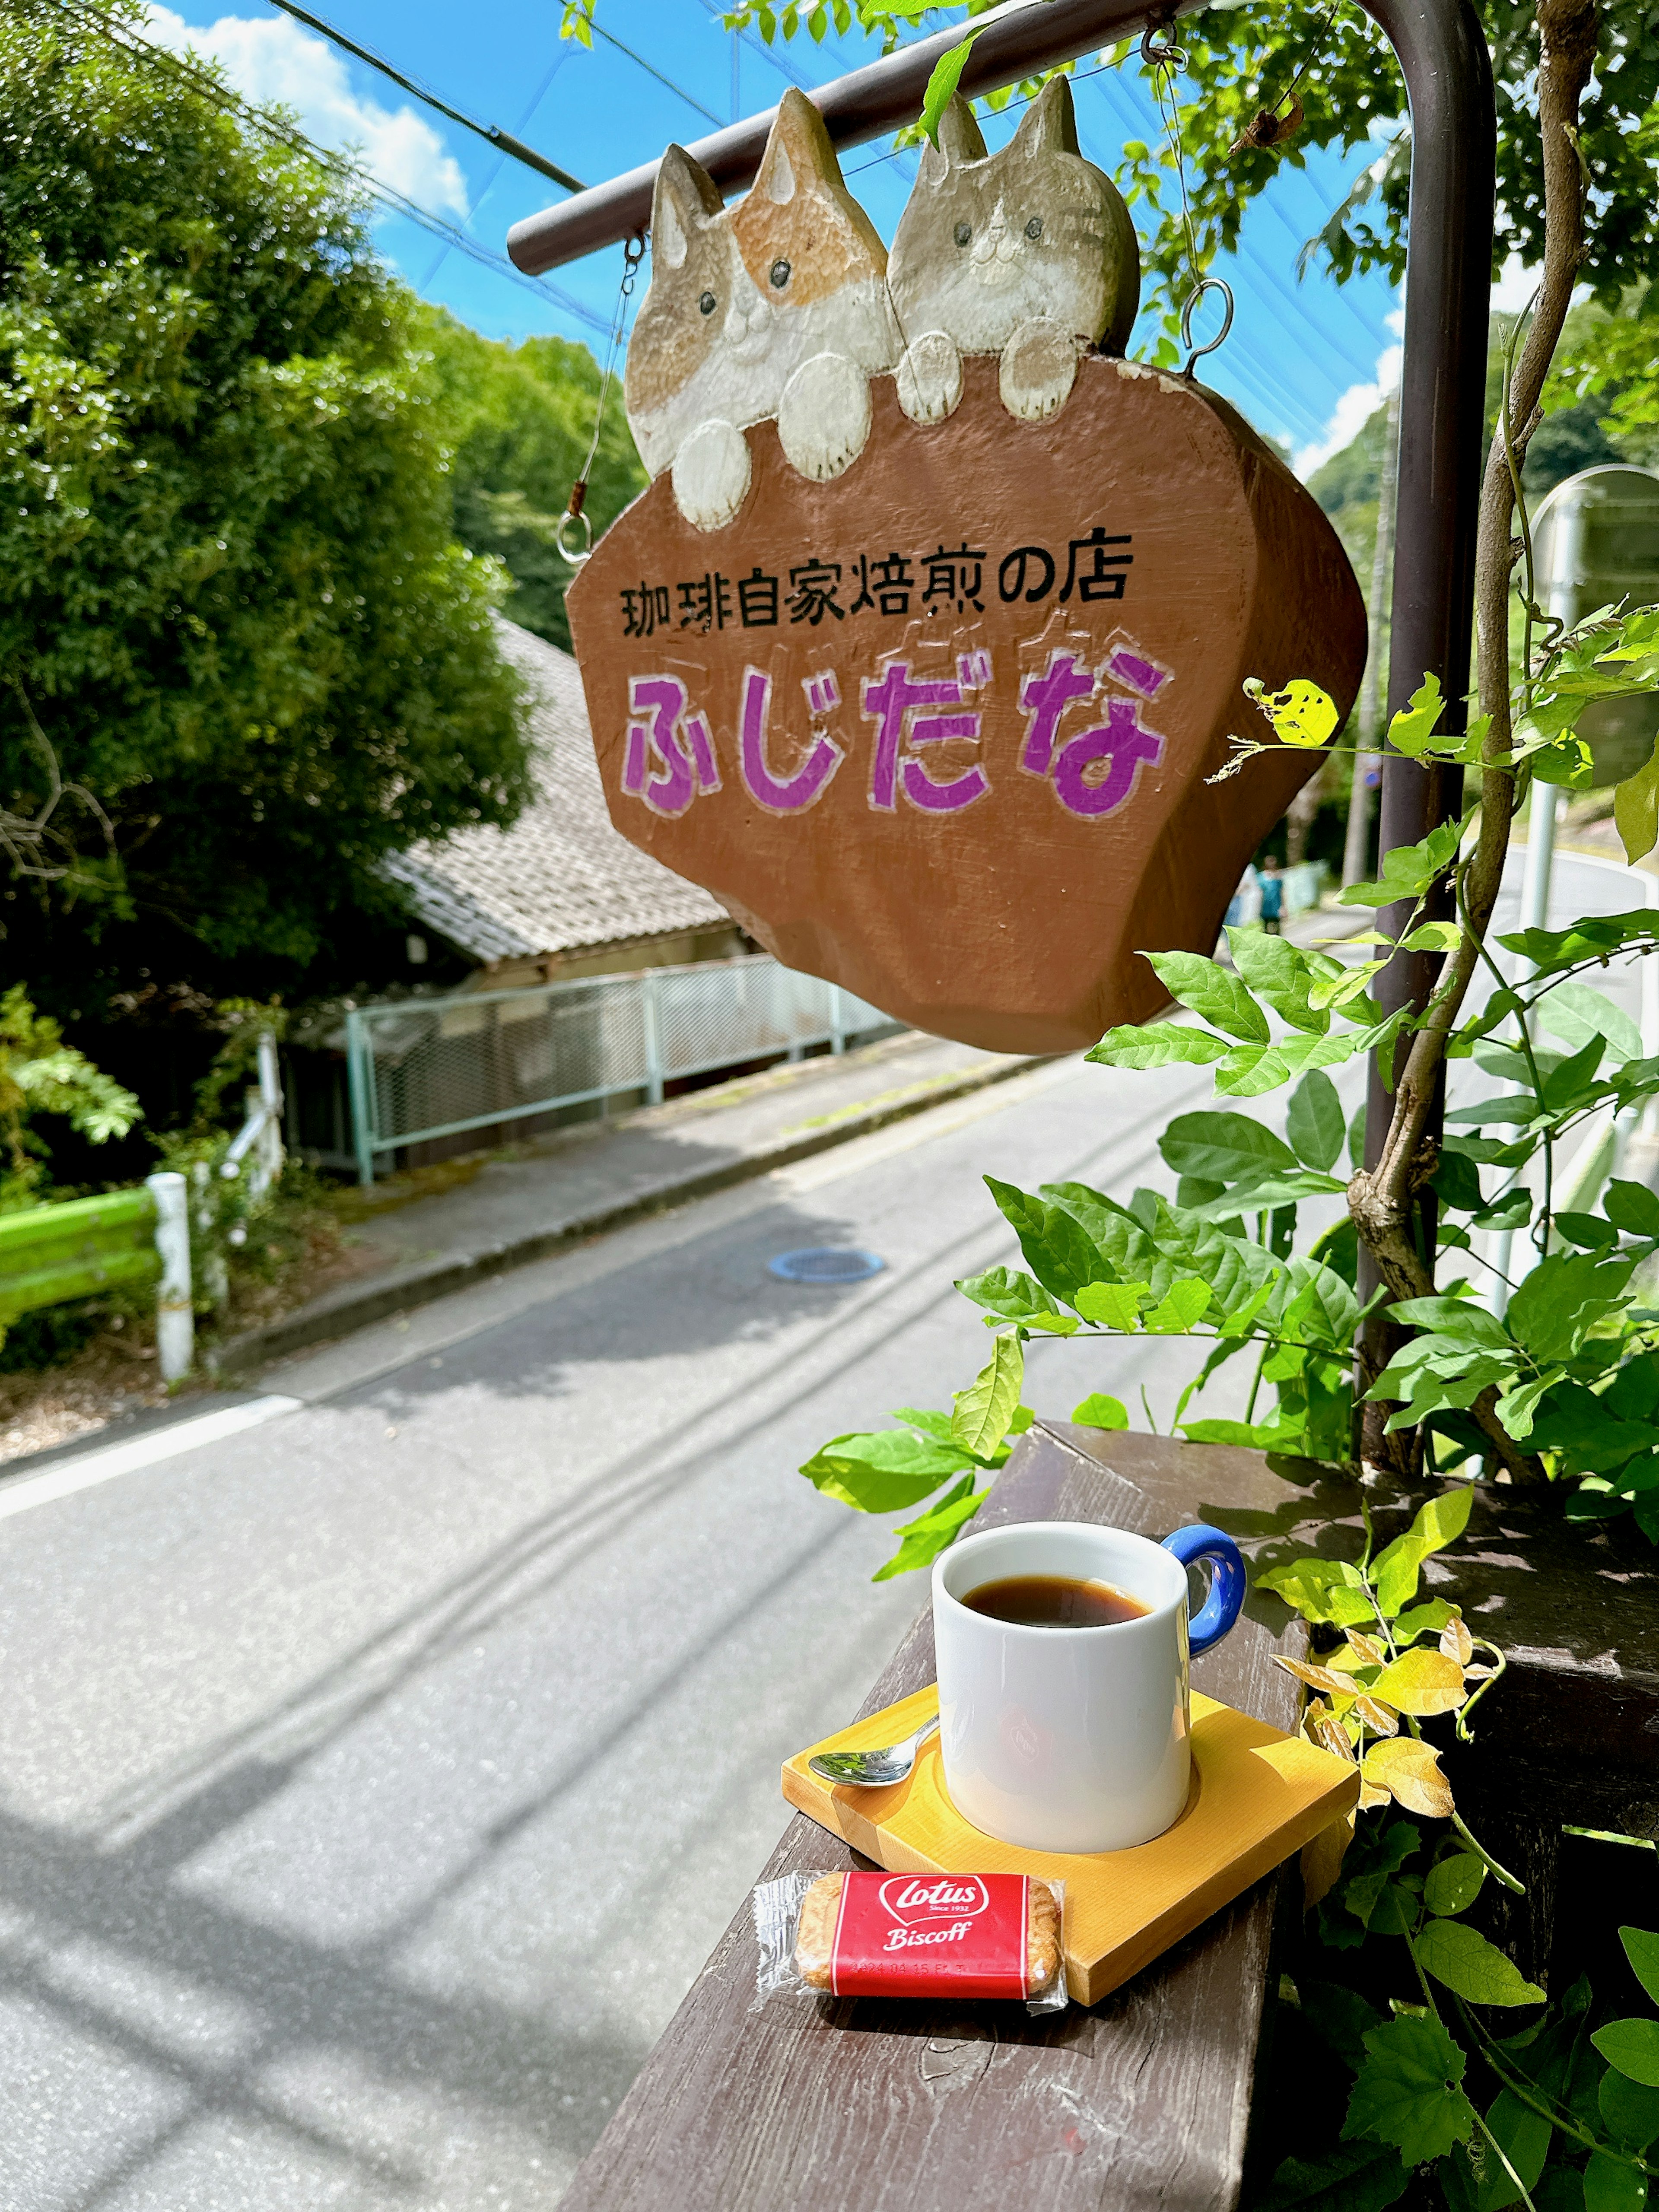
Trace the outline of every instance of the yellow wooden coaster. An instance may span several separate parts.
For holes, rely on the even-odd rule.
[[[814,1753],[873,1747],[903,1740],[937,1711],[937,1688],[932,1685],[794,1755],[782,1767],[782,1792],[790,1803],[877,1863],[893,1871],[1010,1871],[1065,1880],[1063,1941],[1070,1994],[1079,2003],[1097,2002],[1354,1807],[1360,1786],[1357,1767],[1197,1692],[1190,1697],[1194,1786],[1176,1826],[1148,1844],[1115,1852],[1084,1855],[1045,1854],[1002,1844],[966,1823],[945,1793],[938,1735],[924,1745],[906,1781],[883,1790],[832,1786],[809,1770]]]

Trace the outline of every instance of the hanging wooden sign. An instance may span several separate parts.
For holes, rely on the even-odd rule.
[[[915,1026],[994,1050],[1072,1050],[1167,1003],[1141,949],[1210,951],[1243,867],[1318,761],[1277,745],[1244,776],[1212,786],[1231,733],[1269,734],[1242,685],[1311,678],[1347,713],[1364,662],[1364,610],[1345,553],[1316,503],[1225,402],[1192,382],[1109,356],[1133,317],[1133,237],[1111,183],[1076,153],[1067,88],[1054,80],[1007,149],[988,157],[962,105],[925,159],[887,270],[873,232],[848,198],[816,110],[787,94],[755,188],[730,212],[684,155],[664,163],[653,231],[657,260],[627,365],[629,411],[654,483],[603,537],[566,599],[611,817],[629,839],[714,893],[781,962],[827,977]]]

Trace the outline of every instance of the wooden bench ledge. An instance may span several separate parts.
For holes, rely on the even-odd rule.
[[[1035,2021],[1014,2008],[779,1997],[756,2006],[755,1949],[747,1899],[563,2198],[563,2212],[1060,2212],[1079,2206],[1228,2212],[1241,2195],[1253,2085],[1267,2045],[1276,1911],[1300,1893],[1295,1864],[1267,1879],[1099,2006]],[[1092,1520],[1156,1537],[1223,1503],[1242,1520],[1276,1525],[1287,1507],[1316,1515],[1316,1498],[1273,1473],[1261,1454],[1042,1424],[1020,1442],[975,1525],[1042,1518]],[[1305,1630],[1273,1600],[1253,1595],[1235,1633],[1194,1666],[1194,1686],[1287,1730],[1296,1725],[1300,1691],[1271,1656],[1305,1651]],[[761,1878],[865,1863],[810,1820],[794,1816]],[[869,1712],[933,1679],[931,1617],[925,1609],[866,1701]]]

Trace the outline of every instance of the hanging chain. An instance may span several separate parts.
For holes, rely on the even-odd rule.
[[[1176,77],[1188,62],[1185,50],[1168,36],[1157,36],[1152,24],[1142,33],[1139,50],[1142,63],[1152,76],[1153,93],[1166,131],[1177,173],[1192,288],[1182,310],[1182,342],[1190,351],[1182,375],[1190,380],[1196,361],[1221,346],[1231,331],[1235,306],[1231,288],[1220,278],[1203,274],[1185,173]],[[1206,345],[1194,348],[1192,343],[1192,315],[1204,296],[1210,291],[1219,291],[1225,301],[1225,313],[1220,333]]]
[[[624,264],[601,383],[592,441],[580,471],[571,489],[567,508],[559,523],[554,541],[560,554],[572,568],[579,568],[590,556],[592,541],[592,523],[584,510],[589,478],[599,449],[605,408],[617,355],[623,341],[628,305],[647,246],[647,231],[641,230],[624,244]],[[580,525],[583,534],[582,545],[574,550],[565,543],[567,531],[573,523]]]

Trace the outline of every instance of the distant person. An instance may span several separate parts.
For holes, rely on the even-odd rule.
[[[1259,915],[1260,881],[1254,866],[1248,864],[1227,909],[1224,919],[1225,926],[1235,927],[1247,925]]]
[[[1283,910],[1284,882],[1277,863],[1270,860],[1263,866],[1260,877],[1261,920],[1266,933],[1280,935]]]

